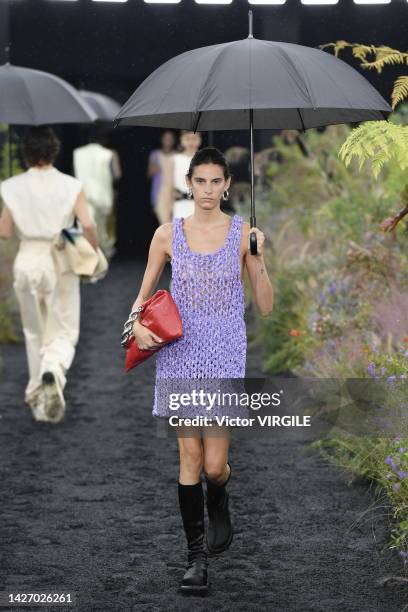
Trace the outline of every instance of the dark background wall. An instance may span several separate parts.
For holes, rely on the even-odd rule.
[[[384,45],[406,50],[408,1],[394,0],[388,5],[356,5],[350,0],[341,0],[334,6],[304,6],[297,0],[288,0],[284,6],[251,6],[244,0],[234,0],[230,6],[203,6],[187,0],[175,5],[149,5],[140,0],[130,0],[126,3],[93,2],[89,0],[70,2],[46,0],[0,0],[0,61],[5,62],[4,47],[7,40],[11,41],[10,63],[56,73],[76,86],[109,94],[122,104],[148,74],[171,57],[190,49],[246,37],[248,32],[248,8],[254,11],[254,33],[255,37],[313,46],[341,39],[369,44]],[[121,127],[113,131],[111,141],[121,156],[124,173],[120,186],[118,229],[118,249],[122,256],[144,256],[156,223],[149,205],[149,191],[145,176],[148,151],[157,145],[160,130]],[[86,141],[87,128],[79,126],[62,126],[57,129],[65,144],[57,166],[67,172],[72,172],[72,148]],[[401,67],[388,68],[380,76],[373,70],[362,72],[388,100],[392,84]],[[249,145],[246,132],[218,133],[214,134],[214,144],[222,149],[234,144]],[[268,146],[271,141],[271,132],[256,133],[256,147]],[[349,54],[343,54],[341,58],[359,67]]]

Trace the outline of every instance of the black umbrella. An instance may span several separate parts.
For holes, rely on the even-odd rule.
[[[195,131],[249,129],[251,150],[251,226],[256,227],[254,193],[254,162],[253,129],[296,129],[301,130],[326,125],[384,119],[392,112],[392,108],[363,76],[342,60],[321,50],[293,44],[255,39],[252,34],[252,11],[249,15],[249,37],[242,40],[195,49],[172,58],[157,69],[142,83],[124,105],[115,119],[115,124],[189,129]],[[256,234],[250,233],[251,254],[256,254]]]
[[[96,114],[75,88],[62,79],[50,73],[12,65],[8,62],[0,67],[0,121],[9,125],[9,141],[11,145],[11,125],[37,125],[67,123],[93,123],[97,118]]]
[[[81,96],[96,113],[99,121],[113,121],[120,109],[120,104],[110,97],[104,94],[86,90],[78,90]]]

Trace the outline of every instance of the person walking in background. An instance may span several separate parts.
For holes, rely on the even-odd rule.
[[[201,144],[201,134],[185,130],[181,132],[180,144],[182,151],[175,154],[163,167],[163,178],[161,188],[159,194],[159,205],[163,210],[162,217],[162,223],[169,222],[175,218],[186,217],[194,213],[194,202],[191,195],[188,190],[186,182],[186,178],[192,158],[198,150]]]
[[[225,151],[225,157],[231,170],[234,180],[229,191],[229,197],[227,201],[228,207],[234,212],[242,206],[245,210],[248,208],[250,201],[251,186],[250,179],[250,150],[242,146],[233,146]]]
[[[162,179],[163,167],[174,155],[175,137],[174,133],[167,129],[161,136],[161,149],[155,149],[150,153],[148,163],[147,177],[151,180],[151,190],[150,194],[151,204],[159,224],[163,223],[162,215],[163,213],[163,208],[159,200],[159,196]]]
[[[1,183],[0,192],[4,204],[0,218],[0,238],[7,239],[16,234],[20,241],[18,252],[13,265],[14,287],[20,310],[28,362],[29,380],[25,390],[25,400],[29,405],[36,421],[59,422],[65,414],[65,399],[63,393],[66,382],[66,374],[72,363],[79,336],[80,304],[80,277],[70,271],[60,273],[53,256],[53,243],[63,228],[72,226],[76,215],[81,225],[84,235],[95,249],[98,245],[96,230],[87,205],[81,182],[77,179],[61,172],[53,165],[60,148],[60,142],[51,127],[42,126],[30,129],[26,135],[23,144],[23,154],[28,170]]]
[[[89,204],[92,218],[97,228],[98,237],[101,247],[109,259],[113,252],[114,238],[108,234],[107,219],[112,212],[114,200],[113,182],[121,177],[121,170],[119,158],[116,152],[108,148],[102,144],[102,138],[95,137],[93,141],[84,146],[74,149],[73,158],[74,175],[82,182],[86,198]]]

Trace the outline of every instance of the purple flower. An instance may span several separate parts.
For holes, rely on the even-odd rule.
[[[387,370],[385,366],[382,366],[380,371],[382,376],[383,375],[384,375]]]
[[[402,551],[402,550],[397,553],[404,559],[406,559],[408,557],[408,553],[404,551]]]
[[[392,384],[392,383],[396,378],[396,376],[394,375],[392,375],[387,378],[387,384]]]
[[[390,465],[393,471],[397,471],[399,466],[401,462],[399,455],[395,460],[391,457],[390,456],[390,461],[386,461],[388,465]],[[388,460],[388,457],[387,458]]]
[[[401,470],[397,472],[398,476],[402,479],[406,478],[406,477],[408,473],[405,471]]]
[[[375,377],[376,369],[375,363],[373,362],[372,362],[368,365],[367,370],[368,372],[371,377]]]
[[[400,447],[398,450],[399,453],[401,453],[405,452],[406,449],[404,447]]]
[[[385,459],[385,463],[388,465],[392,466],[394,462],[393,463],[393,459],[390,455]]]

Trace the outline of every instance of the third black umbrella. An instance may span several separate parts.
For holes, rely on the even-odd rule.
[[[97,120],[100,121],[112,122],[120,109],[120,104],[110,97],[106,95],[97,92],[79,89],[79,93],[88,105],[93,109],[97,116]]]
[[[97,115],[74,87],[59,77],[50,73],[13,65],[8,62],[0,67],[0,121],[9,125],[9,143],[11,141],[10,125],[38,125],[62,123],[92,123],[97,119]]]
[[[370,83],[356,70],[340,59],[321,50],[290,43],[254,39],[252,32],[252,12],[250,11],[249,35],[246,39],[195,49],[174,57],[155,70],[136,90],[123,106],[115,119],[115,124],[186,129],[196,131],[249,129],[251,149],[251,226],[256,227],[254,192],[254,160],[253,129],[291,129],[304,130],[325,125],[386,119],[393,109]],[[251,253],[256,254],[256,236],[252,231],[250,239]]]

